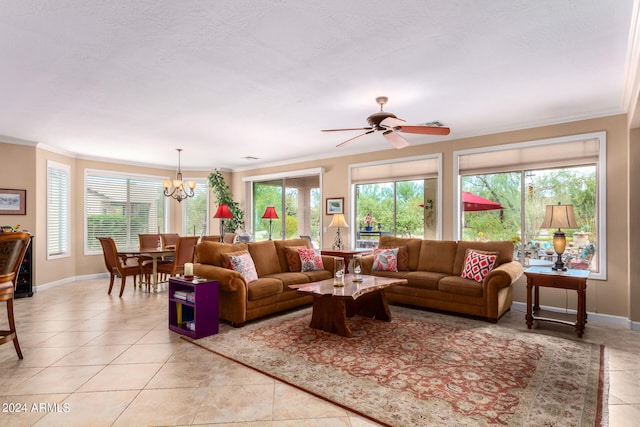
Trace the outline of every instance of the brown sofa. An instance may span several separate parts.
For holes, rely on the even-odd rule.
[[[496,241],[490,242],[427,240],[386,236],[380,236],[378,248],[399,248],[398,272],[372,271],[374,255],[362,256],[362,273],[390,277],[399,277],[407,279],[408,285],[394,286],[384,291],[388,301],[483,317],[494,323],[511,307],[514,282],[522,283],[524,278],[522,264],[513,260],[514,246],[512,242]],[[498,253],[495,267],[484,279],[482,283],[461,277],[467,248]]]
[[[290,271],[286,253],[292,254],[290,248],[301,247],[310,248],[309,242],[304,239],[285,240],[227,244],[218,242],[206,241],[199,243],[196,248],[196,262],[194,266],[194,275],[219,281],[219,317],[236,326],[241,326],[247,321],[311,303],[313,298],[290,289],[289,285],[306,283],[332,278],[334,268],[334,257],[322,256],[324,270],[302,272]],[[222,254],[247,250],[256,266],[258,280],[247,283],[241,274],[223,266]]]

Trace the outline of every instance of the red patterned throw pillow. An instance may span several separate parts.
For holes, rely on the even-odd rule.
[[[302,272],[319,270],[323,270],[324,268],[320,252],[312,249],[299,248],[298,252],[300,256],[301,264],[301,270]]]
[[[483,281],[485,276],[494,268],[497,257],[496,253],[479,252],[472,250],[467,250],[466,255],[465,262],[462,270],[461,277],[474,280],[480,283]]]
[[[250,254],[247,252],[243,252],[237,255],[229,255],[229,265],[231,269],[240,273],[244,278],[247,283],[257,280],[258,278],[255,266]]]
[[[398,248],[388,249],[382,249],[378,248],[373,250],[373,254],[374,258],[372,270],[375,271],[387,271],[398,272]]]

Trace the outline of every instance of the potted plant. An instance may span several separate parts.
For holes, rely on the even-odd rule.
[[[374,220],[370,213],[368,213],[364,219],[365,225],[365,231],[372,231],[373,229],[373,222]]]
[[[219,170],[215,169],[208,177],[209,185],[215,196],[218,204],[226,204],[228,207],[233,217],[225,222],[225,228],[230,232],[234,232],[244,226],[244,212],[240,207],[239,203],[233,200],[230,189]]]

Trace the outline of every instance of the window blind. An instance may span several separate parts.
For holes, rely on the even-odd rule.
[[[423,179],[429,177],[437,177],[438,173],[438,158],[426,158],[428,159],[410,160],[352,167],[351,172],[351,182],[355,184],[396,181],[404,180]]]
[[[47,221],[47,259],[71,255],[70,254],[70,166],[48,161],[47,164],[47,209],[46,213]]]
[[[112,237],[119,249],[135,248],[139,245],[138,234],[163,232],[165,221],[165,199],[163,195],[162,178],[154,177],[120,175],[106,171],[85,171],[85,206],[86,238],[85,247],[89,253],[102,251],[97,237]]]
[[[589,164],[593,164],[598,162],[600,140],[596,138],[590,138],[585,140],[548,144],[544,144],[508,149],[499,149],[495,151],[487,151],[461,155],[459,159],[459,173],[462,175],[505,172],[520,170],[575,166]]]

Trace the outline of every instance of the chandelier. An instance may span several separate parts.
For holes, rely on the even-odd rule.
[[[171,197],[175,199],[179,202],[189,197],[194,197],[196,184],[194,181],[183,182],[180,164],[180,154],[183,149],[177,148],[179,158],[178,165],[178,171],[176,177],[173,181],[169,180],[163,180],[164,194],[167,197]]]

